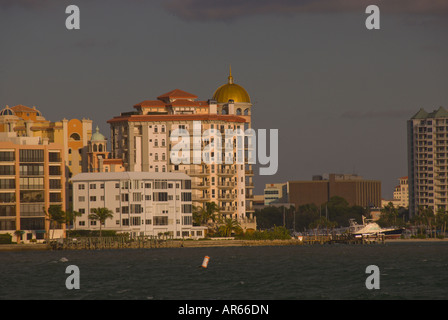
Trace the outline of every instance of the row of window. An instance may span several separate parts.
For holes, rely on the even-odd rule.
[[[169,221],[167,216],[154,216],[153,219],[143,219],[140,217],[134,217],[121,219],[121,226],[137,226],[146,224],[147,225],[163,226],[167,226]],[[185,216],[181,219],[176,219],[176,224],[180,224],[190,226],[192,225],[192,216]],[[95,220],[90,220],[90,226],[95,226],[100,223]],[[79,221],[79,226],[86,226],[86,221]],[[120,220],[115,220],[115,225],[120,225]]]
[[[174,196],[170,195],[166,192],[154,192],[152,197],[150,195],[145,195],[144,198],[145,200],[150,201],[153,197],[154,201],[166,202],[174,200]],[[182,192],[180,197],[176,194],[176,200],[180,200],[185,202],[192,201],[191,192]],[[124,194],[114,196],[116,201],[129,202],[130,194],[126,193],[122,193]],[[139,202],[143,201],[143,193],[132,193],[132,202]],[[78,202],[86,202],[86,196],[78,196]],[[98,198],[97,196],[90,196],[89,199],[90,202],[95,202]],[[105,196],[99,196],[99,202],[105,200]]]
[[[165,180],[156,180],[154,183],[154,189],[170,189],[175,186],[178,190],[181,186],[183,189],[191,189],[191,180],[182,180],[181,183],[172,183]],[[121,183],[115,183],[115,188],[118,189],[121,187],[121,189],[138,189],[142,188],[151,189],[152,183],[145,182],[141,182],[138,180],[129,180],[127,181],[121,181]],[[79,183],[78,186],[78,190],[85,190],[87,185],[88,185],[89,189],[93,190],[97,189],[97,183],[93,183],[87,184]],[[103,183],[98,183],[100,189],[105,189],[105,184]]]

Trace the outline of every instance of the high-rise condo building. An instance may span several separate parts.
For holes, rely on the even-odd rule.
[[[46,213],[51,205],[60,206],[62,210],[65,206],[65,198],[64,151],[62,145],[43,141],[38,137],[18,137],[16,132],[0,132],[0,233],[7,233],[14,235],[18,231],[23,233],[17,241],[44,240],[45,234],[57,238],[63,236],[65,225],[57,226],[49,233],[50,226]]]
[[[219,87],[215,92],[212,99],[205,101],[199,101],[196,95],[177,89],[158,96],[156,100],[146,100],[136,104],[134,112],[126,112],[108,121],[111,128],[111,158],[122,160],[126,171],[157,172],[178,172],[185,173],[192,177],[192,198],[194,206],[203,206],[205,202],[217,202],[222,216],[238,220],[244,229],[257,229],[253,213],[253,175],[252,166],[246,162],[238,163],[234,161],[238,157],[237,137],[226,138],[226,130],[245,130],[251,127],[251,103],[249,95],[244,88],[234,83],[233,77],[230,72],[227,83]],[[189,159],[176,164],[171,157],[171,152],[175,146],[183,141],[171,140],[171,134],[178,129],[187,131],[189,144]],[[195,135],[205,136],[209,137],[209,141],[200,140],[198,144]],[[246,144],[244,150],[246,157],[250,147]],[[193,148],[199,148],[199,160]],[[204,155],[209,161],[200,156],[205,149]],[[222,148],[218,148],[220,141]]]
[[[408,140],[408,173],[409,195],[409,209],[410,217],[414,216],[420,208],[431,208],[436,212],[439,210],[447,210],[448,199],[448,113],[442,106],[440,108],[429,113],[422,108],[407,122]]]

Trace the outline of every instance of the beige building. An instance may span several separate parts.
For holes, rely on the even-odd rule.
[[[408,167],[409,189],[409,207],[410,217],[416,214],[419,207],[426,208],[431,208],[435,211],[448,209],[448,111],[442,107],[429,113],[422,108],[407,122],[408,128]]]
[[[12,241],[16,241],[15,231],[19,230],[24,231],[20,241],[28,242],[32,240],[43,241],[46,234],[56,238],[63,236],[65,225],[61,226],[49,234],[49,222],[46,218],[46,212],[51,205],[58,205],[65,208],[65,200],[64,150],[61,144],[50,143],[38,137],[20,137],[14,132],[2,132],[0,136],[0,233],[9,233],[14,236]]]
[[[234,83],[231,73],[228,78],[228,83],[218,88],[211,99],[207,101],[199,101],[196,95],[177,89],[158,96],[156,100],[146,100],[134,105],[136,111],[124,113],[108,121],[111,127],[111,158],[122,160],[125,171],[158,172],[176,172],[188,174],[192,179],[192,197],[194,206],[203,206],[205,202],[217,202],[222,216],[238,220],[244,229],[256,229],[256,223],[253,214],[253,173],[251,165],[244,163],[238,164],[234,162],[238,152],[249,152],[248,148],[237,150],[236,137],[225,138],[226,130],[244,130],[251,127],[251,104],[249,96],[242,87]],[[176,130],[186,130],[190,146],[189,159],[177,164],[173,160],[171,151],[180,141],[171,141],[171,133]],[[193,148],[198,148],[202,151],[208,148],[204,155],[208,162],[203,157],[198,158]],[[209,141],[193,140],[196,134],[208,137]],[[221,142],[222,149],[217,148]]]
[[[393,195],[393,199],[391,200],[383,199],[382,202],[381,206],[382,208],[390,203],[391,203],[397,208],[401,207],[406,208],[408,208],[409,204],[409,194],[408,181],[408,177],[406,176],[407,177],[402,177],[398,179],[399,181],[399,185],[397,185],[394,189]]]
[[[273,202],[287,202],[287,183],[278,183],[274,184],[267,184],[265,185],[264,194],[264,205],[268,205],[272,203]]]

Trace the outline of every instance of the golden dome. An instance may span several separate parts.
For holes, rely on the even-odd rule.
[[[212,98],[219,103],[226,103],[230,100],[233,100],[235,102],[239,102],[250,103],[250,97],[246,90],[240,85],[234,83],[233,78],[231,72],[230,68],[228,80],[228,83],[221,86],[216,90]]]

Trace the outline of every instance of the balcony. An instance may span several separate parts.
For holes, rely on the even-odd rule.
[[[233,213],[237,210],[235,206],[223,206],[225,207],[220,207],[220,213],[228,214],[229,213]]]
[[[210,201],[210,198],[205,196],[199,195],[201,196],[193,195],[192,197],[192,201],[195,202],[201,202]]]
[[[219,194],[218,196],[218,200],[221,201],[225,201],[234,200],[238,197],[234,194]]]
[[[209,188],[210,186],[210,182],[193,182],[193,188],[203,189],[204,188]]]
[[[186,170],[185,174],[192,176],[206,176],[210,174],[208,170],[196,170],[192,169],[194,170]]]
[[[228,188],[233,189],[235,186],[235,182],[229,181],[221,182],[223,181],[219,182],[218,183],[218,187],[221,188]]]
[[[232,169],[222,169],[217,171],[217,174],[221,176],[231,176],[235,175],[236,171]]]

